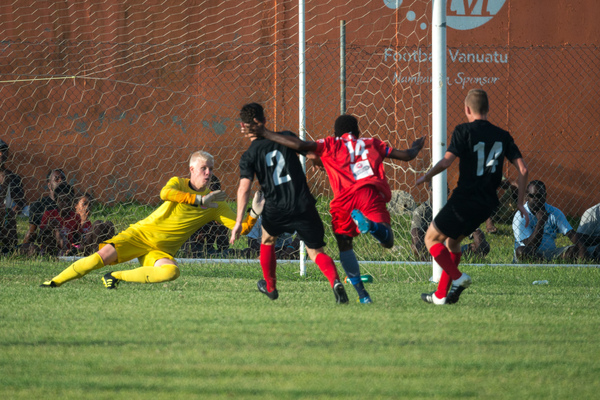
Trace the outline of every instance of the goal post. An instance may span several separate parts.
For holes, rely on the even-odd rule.
[[[432,160],[432,166],[443,158],[446,150],[447,130],[447,80],[446,57],[446,0],[433,0],[432,15],[432,134],[431,142]],[[447,174],[445,170],[432,179],[432,213],[434,217],[447,202]],[[432,282],[438,282],[441,276],[442,270],[436,261],[432,258]]]

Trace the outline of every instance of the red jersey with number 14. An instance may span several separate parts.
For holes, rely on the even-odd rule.
[[[375,138],[361,138],[357,139],[349,132],[339,137],[328,137],[317,141],[317,149],[315,153],[320,157],[329,178],[335,198],[342,197],[366,185],[372,185],[380,192],[387,203],[391,200],[391,191],[385,173],[383,161],[391,152],[392,148],[382,141]]]

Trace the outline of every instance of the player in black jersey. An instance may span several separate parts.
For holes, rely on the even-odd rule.
[[[329,281],[334,292],[337,303],[348,303],[348,298],[333,261],[322,249],[325,245],[323,224],[316,208],[316,201],[310,192],[302,166],[295,151],[253,134],[256,130],[268,130],[264,127],[265,119],[263,107],[255,102],[242,106],[240,114],[241,120],[241,133],[252,142],[250,146],[242,156],[240,162],[240,180],[237,197],[238,222],[232,231],[231,244],[239,237],[241,226],[253,179],[257,178],[265,197],[265,204],[262,215],[262,236],[260,254],[260,261],[265,280],[258,280],[258,290],[273,300],[278,299],[278,292],[276,288],[276,266],[275,245],[277,237],[286,232],[291,233],[296,232],[300,239],[304,241],[309,256],[318,266]],[[280,134],[295,135],[287,131]]]
[[[514,165],[518,172],[518,199],[517,206],[522,215],[527,216],[524,206],[525,189],[527,182],[528,170],[520,152],[511,135],[506,131],[490,123],[487,119],[489,108],[487,93],[480,89],[471,89],[465,99],[465,112],[468,122],[457,126],[453,132],[450,144],[443,158],[423,176],[417,180],[417,184],[431,181],[432,177],[446,170],[456,158],[460,158],[458,183],[449,200],[436,216],[426,232],[425,243],[430,253],[443,270],[437,291],[420,295],[424,301],[438,305],[456,303],[462,291],[471,284],[471,278],[466,274],[460,272],[458,268],[461,256],[460,243],[487,219],[499,203],[496,191],[501,182],[504,161],[505,157]]]

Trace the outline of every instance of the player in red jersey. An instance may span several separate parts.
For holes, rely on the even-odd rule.
[[[357,119],[351,115],[341,115],[335,120],[334,135],[314,142],[301,140],[295,137],[281,135],[264,129],[259,125],[253,130],[254,134],[291,148],[299,152],[312,152],[319,157],[328,175],[334,195],[330,208],[333,228],[340,253],[340,261],[350,281],[357,291],[360,303],[366,304],[372,301],[361,280],[360,268],[353,249],[352,239],[360,233],[371,233],[386,249],[393,246],[393,234],[390,223],[390,215],[385,205],[391,200],[391,192],[385,173],[383,162],[385,158],[407,161],[414,159],[422,148],[426,138],[421,138],[412,143],[412,147],[406,150],[396,150],[377,138],[361,138]]]

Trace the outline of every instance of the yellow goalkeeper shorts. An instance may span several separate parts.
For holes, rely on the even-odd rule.
[[[174,260],[174,257],[169,254],[146,245],[138,241],[133,244],[130,235],[120,233],[111,239],[98,245],[100,249],[109,244],[113,245],[117,253],[117,260],[109,265],[113,265],[125,262],[137,258],[141,266],[154,266],[156,262],[161,259],[167,259]]]

